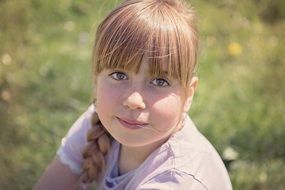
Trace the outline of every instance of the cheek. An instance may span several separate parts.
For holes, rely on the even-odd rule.
[[[159,128],[160,129],[168,129],[173,127],[177,125],[180,120],[181,116],[183,113],[183,106],[182,101],[180,97],[176,95],[171,95],[158,101],[153,104],[152,109],[151,117],[153,118],[156,123],[155,127]]]
[[[102,123],[106,126],[111,125],[112,121],[114,118],[122,108],[122,102],[125,91],[125,90],[124,86],[119,85],[115,85],[111,83],[110,83],[108,79],[102,77],[102,80],[100,77],[97,83],[96,96],[96,106],[97,112]]]
[[[116,91],[116,89],[112,88],[108,85],[103,82],[99,82],[97,87],[96,94],[96,106],[100,119],[103,115],[103,117],[111,113],[111,112],[114,108],[118,106],[118,97]]]

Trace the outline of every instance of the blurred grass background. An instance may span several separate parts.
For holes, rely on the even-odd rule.
[[[200,51],[198,75],[200,79],[199,88],[190,113],[200,130],[206,135],[226,161],[236,158],[228,167],[234,188],[238,190],[285,190],[285,106],[284,102],[285,94],[284,82],[285,66],[284,56],[285,50],[285,0],[271,0],[221,0],[217,2],[206,0],[192,0],[191,2],[197,11],[200,34]],[[51,0],[47,1],[31,0],[0,0],[0,162],[0,189],[31,189],[55,154],[61,139],[74,121],[87,107],[91,99],[91,77],[90,66],[92,44],[96,26],[103,16],[117,4],[117,0]]]

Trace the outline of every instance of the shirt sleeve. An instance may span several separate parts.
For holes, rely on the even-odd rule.
[[[193,176],[179,171],[173,170],[169,171],[166,171],[153,177],[145,183],[141,185],[136,189],[139,190],[168,190],[179,189],[184,190],[188,189],[199,190],[207,190],[207,187]]]
[[[69,130],[66,136],[61,140],[61,144],[58,150],[57,149],[57,154],[61,162],[69,167],[73,173],[78,174],[82,173],[81,165],[83,161],[82,152],[83,148],[87,145],[87,134],[91,126],[91,122],[90,121],[92,114],[95,110],[95,106],[91,105],[86,112],[81,115],[72,126]]]

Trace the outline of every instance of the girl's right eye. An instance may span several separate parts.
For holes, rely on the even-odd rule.
[[[110,76],[115,80],[119,80],[117,81],[123,80],[127,80],[128,78],[126,74],[122,72],[117,71],[110,74]]]

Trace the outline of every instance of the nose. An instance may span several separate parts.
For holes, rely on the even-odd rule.
[[[123,103],[123,105],[129,107],[131,109],[145,109],[146,106],[142,96],[139,92],[133,92],[128,96],[127,96]]]

